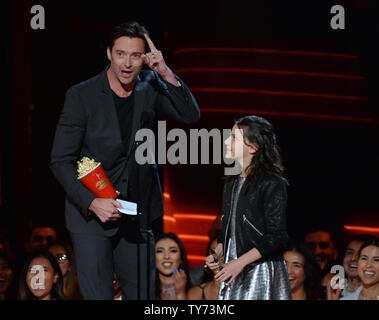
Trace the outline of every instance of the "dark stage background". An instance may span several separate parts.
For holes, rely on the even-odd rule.
[[[110,1],[97,3],[84,1],[17,1],[4,5],[2,24],[5,31],[2,53],[4,64],[5,102],[2,108],[1,182],[1,224],[15,248],[21,248],[25,240],[26,231],[32,220],[50,220],[64,230],[64,194],[48,167],[55,128],[67,89],[78,82],[88,79],[103,70],[107,64],[105,49],[108,33],[116,25],[129,19],[135,19],[147,27],[154,42],[164,53],[167,63],[192,88],[242,88],[265,90],[264,94],[260,92],[241,93],[235,100],[235,91],[220,98],[219,92],[207,94],[200,90],[194,92],[202,111],[202,119],[194,128],[232,128],[233,119],[248,113],[256,113],[269,119],[275,127],[289,179],[288,230],[292,237],[302,239],[304,232],[313,225],[323,223],[337,234],[345,224],[379,227],[377,102],[378,98],[378,24],[374,19],[375,5],[373,1],[250,1],[247,8],[244,1],[154,1],[148,2]],[[180,212],[203,213],[220,211],[222,183],[222,166],[202,166],[167,167],[169,186],[178,193],[177,207]],[[281,74],[267,76],[261,72],[251,78],[244,78],[243,73],[199,76],[196,70],[184,70],[192,67],[207,68],[224,67],[273,69],[271,62],[279,69],[300,72],[319,72],[357,76],[345,82],[314,77],[310,80],[300,75],[294,78]],[[254,53],[250,56],[209,51],[198,55],[175,52],[180,49],[201,47],[226,48],[262,48],[281,51],[281,55]],[[330,9],[333,4],[344,4],[346,12],[346,30],[331,30],[329,22],[331,18]],[[30,26],[30,8],[35,4],[43,5],[46,16],[46,30],[32,30]],[[286,53],[287,51],[340,53],[353,57],[337,59]],[[323,97],[322,94],[354,97],[350,99]],[[285,92],[305,92],[311,95],[292,95]],[[229,105],[221,104],[229,99]]]

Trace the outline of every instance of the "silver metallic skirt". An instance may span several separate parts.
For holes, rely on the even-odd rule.
[[[284,259],[275,261],[269,260],[258,263],[254,263],[248,266],[233,280],[229,286],[225,288],[225,283],[221,283],[218,298],[220,300],[291,300],[291,292],[287,269]]]

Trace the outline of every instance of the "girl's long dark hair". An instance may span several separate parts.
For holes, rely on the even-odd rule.
[[[27,284],[26,277],[29,267],[31,263],[35,258],[42,257],[47,259],[50,263],[54,270],[54,273],[58,275],[57,281],[53,286],[51,292],[51,298],[58,300],[65,300],[65,297],[63,289],[63,277],[59,265],[54,257],[51,253],[47,251],[38,252],[28,256],[27,260],[24,265],[20,279],[19,286],[19,295],[18,300],[36,300],[35,296],[31,292]]]
[[[188,264],[187,255],[183,244],[176,234],[175,234],[171,232],[169,233],[163,233],[158,236],[156,240],[156,243],[161,240],[166,239],[170,239],[176,242],[179,248],[181,256],[181,263],[179,267],[180,268],[186,273],[187,277],[187,281],[186,292],[191,287]],[[161,289],[161,285],[159,277],[158,271],[156,271],[156,284],[155,288],[156,294],[155,293],[156,299],[160,299]]]
[[[285,177],[285,172],[280,153],[280,149],[277,143],[276,135],[270,122],[263,118],[253,115],[248,115],[234,121],[238,128],[243,130],[243,134],[245,143],[256,144],[258,148],[254,155],[251,162],[247,168],[248,172],[248,177],[254,177],[256,181],[261,177],[267,174],[275,174],[281,177],[288,183],[287,179]]]

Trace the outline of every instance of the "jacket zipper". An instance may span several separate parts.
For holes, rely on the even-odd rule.
[[[236,184],[234,180],[233,184],[232,191],[231,201],[232,200],[230,205],[229,216],[228,222],[226,228],[226,229],[224,240],[224,244],[223,246],[224,258],[226,253],[225,247],[226,249],[226,238],[231,217],[231,212],[233,205],[234,198],[234,194],[235,184]]]
[[[249,221],[246,217],[244,213],[243,216],[243,221],[246,221],[258,234],[259,232],[259,235],[263,236],[263,234]]]

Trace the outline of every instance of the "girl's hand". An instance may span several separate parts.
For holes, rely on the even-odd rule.
[[[229,262],[223,266],[222,270],[219,271],[215,276],[215,280],[219,283],[228,281],[226,285],[228,285],[238,276],[245,266],[245,265],[241,260],[237,258]]]

